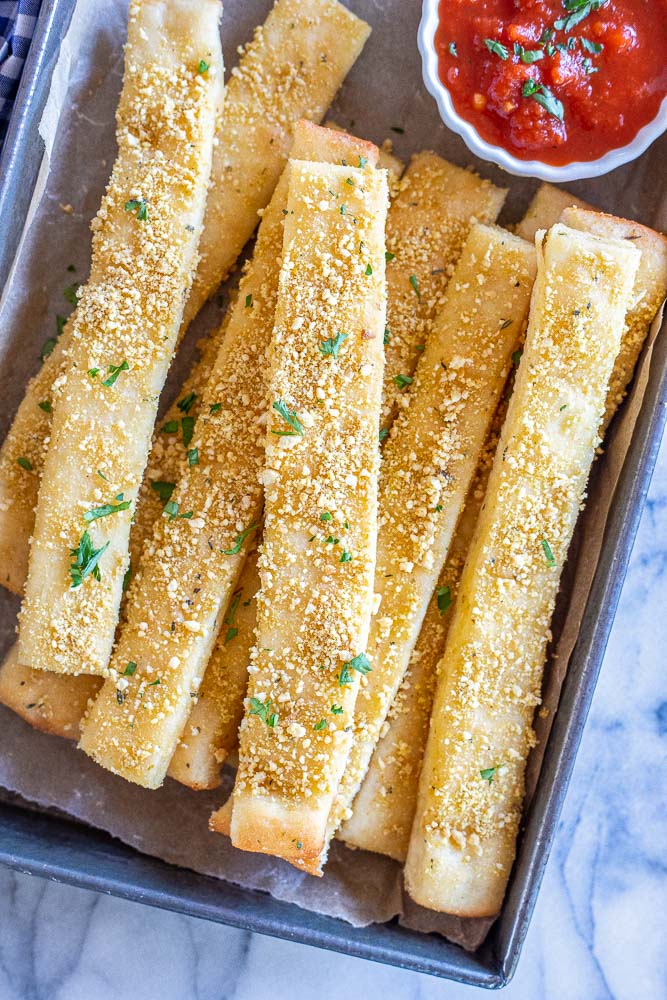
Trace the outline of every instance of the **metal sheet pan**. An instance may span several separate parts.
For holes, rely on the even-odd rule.
[[[320,916],[260,893],[248,891],[141,854],[102,833],[55,815],[37,812],[0,791],[0,862],[12,868],[206,919],[482,987],[498,988],[510,981],[518,961],[552,843],[599,672],[667,416],[667,336],[657,341],[646,399],[620,479],[606,533],[604,548],[545,755],[541,783],[526,815],[517,858],[503,910],[482,948],[473,955],[437,936],[417,934],[394,923],[354,929],[342,921]],[[74,0],[44,0],[12,121],[0,162],[0,213],[3,235],[0,245],[0,288],[8,275],[44,151],[37,132],[59,43],[73,10]]]

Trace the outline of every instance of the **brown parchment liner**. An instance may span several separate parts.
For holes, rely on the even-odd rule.
[[[493,920],[462,919],[430,912],[404,900],[400,867],[392,860],[335,844],[322,880],[297,872],[280,860],[237,852],[225,838],[207,831],[209,813],[225,800],[233,780],[226,771],[221,790],[196,794],[168,779],[163,788],[151,793],[104,771],[67,742],[36,732],[0,705],[0,787],[44,807],[55,807],[76,819],[106,831],[148,855],[249,888],[267,891],[278,899],[361,926],[399,916],[402,923],[416,930],[437,932],[471,950],[479,946]],[[63,40],[40,130],[45,146],[44,161],[13,271],[0,303],[0,392],[5,403],[0,419],[0,436],[5,434],[28,380],[37,367],[41,344],[55,332],[55,314],[67,312],[62,288],[87,275],[90,250],[89,222],[97,209],[115,154],[113,119],[120,87],[127,0],[78,0],[69,31]],[[333,118],[359,135],[380,142],[392,134],[398,155],[405,158],[428,147],[463,166],[474,161],[459,139],[441,125],[435,105],[422,86],[416,35],[421,5],[415,0],[347,0],[347,5],[374,26],[370,41],[333,107]],[[539,742],[528,763],[527,798],[534,794],[546,742],[595,571],[613,495],[644,399],[658,327],[655,323],[630,396],[614,422],[593,477],[585,514],[581,520],[566,568],[553,631],[555,652],[547,668],[542,715],[535,721]],[[602,178],[568,185],[574,193],[601,208],[663,229],[667,220],[667,206],[661,182],[667,146],[663,138],[636,162]],[[227,65],[234,66],[236,46],[249,38],[254,25],[264,21],[272,0],[224,0],[223,40]],[[488,164],[474,163],[484,175],[511,188],[502,222],[519,220],[535,189],[535,182],[511,178]],[[174,391],[189,363],[196,338],[219,319],[219,301],[205,308],[175,363],[170,383]],[[18,600],[0,592],[0,652],[13,641]],[[70,262],[78,268],[74,276],[65,269]]]

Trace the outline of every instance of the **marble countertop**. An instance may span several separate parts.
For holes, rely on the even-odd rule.
[[[600,679],[549,865],[516,977],[503,995],[520,1000],[654,1000],[667,997],[667,954],[664,937],[667,914],[667,811],[665,807],[665,752],[667,740],[667,675],[664,669],[667,644],[667,437],[653,480]],[[185,917],[0,869],[0,1000],[264,1000],[296,1000],[389,997],[393,1000],[465,999],[473,994],[470,988]]]

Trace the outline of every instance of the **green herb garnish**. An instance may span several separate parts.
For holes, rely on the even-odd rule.
[[[394,376],[393,380],[400,390],[403,391],[407,387],[412,384],[414,378],[401,374],[397,374],[399,375]]]
[[[272,404],[272,408],[281,416],[292,429],[291,431],[280,431],[272,430],[272,433],[278,436],[294,436],[298,435],[303,436],[304,432],[303,427],[297,416],[296,411],[289,409],[284,401],[279,399]]]
[[[122,673],[123,676],[133,676],[136,671],[137,663],[133,661],[129,661],[125,669]]]
[[[351,660],[343,663],[338,679],[339,686],[342,687],[350,683],[352,677],[351,672],[353,670],[358,672],[363,675],[368,674],[371,670],[370,663],[365,653],[360,653]]]
[[[235,542],[232,548],[227,550],[223,550],[223,554],[230,555],[236,555],[240,553],[243,543],[248,535],[259,527],[259,523],[255,523],[237,535]]]
[[[507,48],[497,40],[487,38],[484,39],[484,43],[489,52],[498,56],[503,60],[507,60],[509,53]]]
[[[437,596],[437,604],[440,614],[443,615],[448,610],[452,603],[451,591],[449,586],[444,586],[442,587],[438,587],[436,592]]]
[[[320,342],[320,350],[323,355],[330,356],[337,360],[340,349],[344,341],[348,339],[349,335],[338,331],[334,338],[328,338],[327,340]]]
[[[68,303],[76,307],[78,303],[77,291],[80,286],[79,283],[74,282],[71,286],[66,287],[63,292],[64,297]]]
[[[17,464],[22,468],[27,471],[32,471],[33,467],[29,459],[21,456],[17,458]]]
[[[190,392],[177,403],[177,408],[183,413],[188,414],[199,396],[194,392]]]
[[[258,716],[263,721],[271,728],[274,728],[278,718],[278,713],[271,713],[271,699],[267,699],[264,703],[255,697],[250,697],[250,714]]]
[[[81,585],[86,577],[91,574],[98,582],[101,578],[98,562],[111,542],[107,541],[99,550],[94,548],[89,532],[85,530],[81,537],[78,547],[69,551],[74,559],[69,571],[72,581],[71,587],[73,589]]]
[[[156,480],[151,482],[150,486],[158,495],[161,501],[166,502],[170,499],[175,488],[175,483]]]
[[[553,552],[549,543],[547,539],[542,539],[541,544],[549,567],[553,567],[556,565],[556,561]]]
[[[201,59],[199,62],[197,69],[197,73],[201,75],[205,74],[209,70],[210,66],[205,60]]]
[[[414,275],[410,275],[409,280],[410,284],[415,292],[419,301],[421,302],[421,294],[418,281],[417,276],[413,274]]]
[[[92,509],[84,513],[83,518],[84,522],[89,523],[93,521],[130,508],[132,502],[122,500],[122,493],[118,498],[121,502],[115,504],[108,503]]]
[[[148,213],[147,202],[142,198],[140,199],[134,199],[128,200],[125,204],[125,210],[129,212],[136,213],[136,217],[138,221],[146,221],[148,217]]]
[[[167,514],[170,522],[176,519],[185,519],[190,520],[193,516],[193,511],[190,511],[179,513],[179,504],[173,500],[168,500],[163,509],[163,514]]]
[[[543,84],[538,83],[534,80],[530,79],[525,82],[522,89],[522,96],[527,97],[531,97],[547,110],[547,112],[562,121],[564,120],[564,107],[561,101],[556,98],[550,89]]]
[[[48,413],[52,413],[52,405],[49,399],[42,401],[38,403],[39,408],[43,410],[44,412]]]
[[[480,774],[481,778],[491,784],[492,781],[497,769],[495,766],[490,768],[480,770]]]
[[[199,464],[199,455],[198,448],[193,448],[188,450],[188,464],[190,468]]]
[[[129,371],[129,366],[127,360],[123,360],[119,366],[109,365],[108,370],[110,374],[107,378],[102,381],[102,385],[109,387],[113,387],[121,372]]]
[[[565,11],[569,12],[569,16],[559,19],[554,22],[554,27],[558,30],[570,31],[593,12],[598,10],[606,4],[607,0],[563,0],[563,6]]]
[[[313,725],[313,729],[316,731],[321,731],[327,728],[328,724],[326,718],[322,718],[320,721]]]
[[[181,421],[182,435],[183,446],[188,449],[192,439],[194,431],[195,419],[191,416],[184,416]]]

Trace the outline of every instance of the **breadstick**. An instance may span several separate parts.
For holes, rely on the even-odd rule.
[[[204,211],[223,72],[218,26],[221,7],[217,0],[145,0],[131,5],[125,80],[118,110],[118,157],[96,222],[90,278],[81,295],[72,321],[71,338],[55,403],[51,440],[41,483],[25,598],[20,618],[19,659],[21,663],[64,673],[106,673],[127,566],[130,519],[147,457],[157,406],[183,313],[184,291],[191,281]]]
[[[376,535],[378,447],[386,300],[384,231],[388,198],[385,172],[366,167],[334,166],[290,161],[290,183],[268,398],[272,401],[266,445],[265,522],[260,565],[257,636],[250,672],[246,713],[241,726],[239,761],[231,824],[232,843],[241,849],[281,856],[303,870],[317,872],[330,808],[346,760],[358,680],[367,665],[365,653],[372,606]]]
[[[650,229],[633,222],[580,208],[566,208],[562,215],[562,222],[571,228],[584,231],[603,238],[624,239],[632,242],[641,253],[631,304],[626,316],[620,351],[611,377],[602,434],[626,394],[647,335],[649,327],[667,294],[667,237]]]
[[[503,230],[475,224],[471,231],[451,280],[435,328],[416,371],[409,404],[398,416],[384,452],[380,483],[378,545],[375,590],[381,601],[372,623],[368,649],[371,671],[362,681],[356,706],[354,741],[329,820],[328,830],[330,837],[350,814],[350,807],[364,777],[390,707],[405,672],[447,552],[507,376],[511,355],[525,323],[535,271],[535,253],[531,245]]]
[[[425,152],[415,155],[399,184],[397,195],[393,198],[387,221],[387,280],[388,320],[385,335],[385,362],[386,372],[380,435],[385,439],[398,409],[402,395],[412,376],[437,314],[448,282],[473,221],[494,222],[500,212],[507,193],[470,171],[454,166],[433,153]]]
[[[225,180],[213,188],[207,201],[205,224],[200,247],[202,258],[185,311],[186,322],[193,318],[231,269],[258,223],[257,210],[267,205],[290,154],[294,127],[300,118],[320,122],[348,72],[357,59],[372,29],[336,0],[277,0],[265,23],[256,29],[254,40],[246,48],[238,68],[232,71],[225,95],[221,136],[214,154],[213,176]],[[221,227],[226,226],[227,237],[221,240]]]
[[[404,678],[388,714],[385,728],[376,748],[364,780],[354,801],[352,815],[341,827],[336,836],[350,846],[385,854],[404,864],[416,805],[417,790],[427,736],[436,679],[436,669],[443,653],[456,599],[460,577],[482,504],[490,471],[506,412],[509,395],[507,391],[495,412],[490,430],[448,552],[447,558],[430,601]]]
[[[405,871],[407,888],[413,899],[424,906],[462,916],[493,916],[500,907],[512,864],[524,790],[525,761],[533,742],[531,722],[540,691],[549,628],[560,577],[593,459],[610,376],[618,350],[640,255],[631,243],[599,239],[558,224],[538,243],[539,264],[524,352],[494,464],[483,509],[460,584],[458,600],[442,660]]]
[[[0,668],[0,702],[15,712],[34,728],[50,734],[78,740],[80,722],[89,700],[95,696],[102,682],[101,678],[89,675],[67,676],[23,666],[18,661],[18,649],[16,644],[10,648]]]
[[[181,334],[207,298],[233,268],[242,249],[257,225],[258,213],[267,203],[286,160],[295,123],[303,116],[319,121],[364,45],[370,29],[335,0],[279,0],[258,31],[233,72],[225,93],[224,110],[218,131],[202,236],[198,271],[186,306]],[[67,323],[57,340],[49,336],[44,345],[45,360],[39,373],[31,380],[0,453],[0,564],[5,568],[0,582],[17,594],[22,594],[28,570],[29,541],[33,531],[38,492],[52,421],[53,387],[63,368],[64,353],[71,341],[71,323]]]
[[[587,203],[577,198],[566,190],[544,182],[539,187],[530,204],[523,219],[516,225],[516,234],[529,242],[534,242],[537,230],[548,229],[561,219],[562,212],[571,206],[587,209],[592,208]]]
[[[205,395],[203,413],[196,425],[192,443],[199,460],[186,468],[144,551],[140,568],[129,596],[127,616],[111,661],[112,673],[84,724],[81,747],[100,764],[146,787],[160,786],[185,725],[253,535],[259,526],[262,498],[260,475],[264,458],[264,431],[260,425],[266,414],[265,356],[272,334],[284,219],[285,191],[282,181],[264,215],[251,264],[243,279]],[[322,147],[335,149],[338,155],[375,155],[375,146],[303,122],[302,130]],[[128,676],[128,664],[135,664]]]
[[[248,555],[206,669],[200,695],[190,714],[184,731],[169,766],[168,775],[186,785],[197,790],[217,787],[220,782],[220,771],[229,754],[238,744],[238,730],[243,715],[251,651],[255,640],[256,600],[260,585],[256,549]]]

